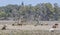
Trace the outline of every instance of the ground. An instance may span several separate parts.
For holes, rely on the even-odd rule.
[[[54,28],[54,32],[49,32],[49,30],[51,29],[54,24],[52,24],[53,22],[51,22],[51,24],[45,25],[44,23],[43,25],[37,25],[36,27],[35,25],[31,24],[31,25],[22,25],[22,26],[17,25],[17,26],[13,26],[11,25],[13,23],[10,21],[10,22],[7,22],[7,21],[6,22],[0,21],[0,35],[60,35],[60,23],[57,28]],[[6,30],[1,30],[4,25],[6,25]],[[11,23],[11,24],[8,24],[8,23]],[[48,23],[48,22],[45,22]],[[3,22],[3,23],[2,22]],[[50,23],[50,22],[49,22]],[[54,22],[55,23],[55,22]],[[5,23],[5,24],[4,23]]]

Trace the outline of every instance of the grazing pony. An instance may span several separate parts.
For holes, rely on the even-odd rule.
[[[49,31],[50,32],[54,32],[54,28],[50,28]]]
[[[52,28],[57,28],[58,26],[58,24],[57,23],[53,25]]]
[[[5,24],[2,28],[2,30],[6,30],[6,26],[7,27]]]
[[[22,24],[18,24],[16,25],[22,26]]]

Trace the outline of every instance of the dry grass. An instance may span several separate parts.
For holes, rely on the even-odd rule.
[[[60,32],[59,31],[57,32],[58,31],[50,32],[46,30],[0,30],[0,35],[60,35]]]
[[[49,27],[47,26],[42,26],[38,25],[40,26],[27,25],[19,26],[15,26],[7,25],[7,30],[0,30],[0,35],[60,35],[60,31],[58,30],[59,31],[55,30],[54,32],[48,32],[50,31],[46,29],[49,29],[50,25]],[[1,24],[1,26],[2,26],[2,25]],[[44,29],[44,27],[45,27],[45,28]]]
[[[4,21],[2,25],[2,21],[0,21],[0,35],[60,35],[60,25],[58,29],[53,32],[49,32],[49,29],[52,27],[50,26],[52,25],[47,25],[46,27],[46,25],[42,26],[41,25],[35,26],[31,24],[32,25],[27,25],[17,26],[13,26],[11,25],[15,22],[12,23],[12,21],[7,23],[8,22],[5,23]],[[6,28],[6,30],[1,30],[1,28],[2,28],[4,24],[8,24]],[[50,23],[52,24],[54,22]],[[43,23],[45,23],[44,21]],[[47,23],[48,23],[48,22],[47,21]],[[10,25],[10,23],[11,23],[11,24]],[[57,30],[58,30],[58,31],[57,32]]]

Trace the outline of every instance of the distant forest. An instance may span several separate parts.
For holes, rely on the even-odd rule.
[[[14,5],[10,4],[5,6],[0,7],[0,20],[7,20],[7,19],[11,20],[11,19],[15,20],[16,18],[16,20],[20,19],[24,19],[28,21],[30,20],[37,21],[60,21],[60,8],[58,4],[57,3],[53,4],[49,3],[41,3],[34,6],[30,5],[32,4],[26,5],[25,6],[23,2],[22,1],[21,5]]]

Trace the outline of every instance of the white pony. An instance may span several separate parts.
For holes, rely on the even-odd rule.
[[[54,28],[50,28],[49,31],[50,32],[54,32]]]

